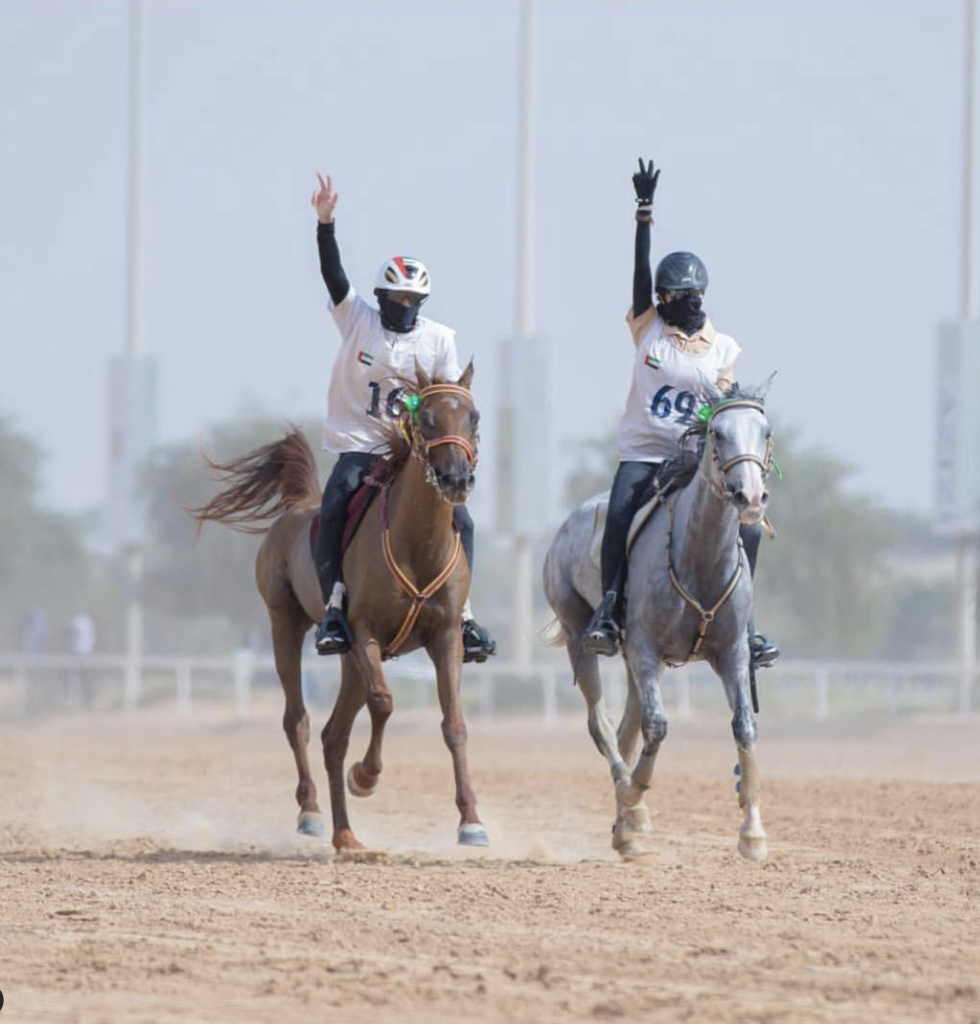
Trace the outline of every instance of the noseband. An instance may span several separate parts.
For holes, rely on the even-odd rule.
[[[453,444],[462,448],[471,466],[475,468],[478,460],[475,448],[467,439],[459,435],[444,435],[431,439],[422,438],[420,431],[414,439],[410,438],[413,450],[427,463],[431,450],[440,446]],[[427,399],[441,395],[454,395],[464,397],[472,403],[472,396],[469,390],[459,385],[448,384],[434,384],[422,389],[417,395],[411,396],[405,403],[412,415],[413,423],[417,424],[418,410]],[[411,401],[412,396],[415,401]]]

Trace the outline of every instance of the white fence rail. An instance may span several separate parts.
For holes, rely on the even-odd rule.
[[[133,713],[148,705],[173,704],[180,715],[192,715],[195,697],[231,703],[238,718],[248,718],[255,688],[278,687],[272,656],[243,651],[228,657],[144,657],[138,664],[122,655],[72,656],[0,655],[0,719],[92,709]],[[773,669],[759,672],[762,712],[797,714],[819,719],[860,710],[970,710],[978,678],[975,670],[967,687],[961,667],[955,664],[785,660]],[[574,690],[567,663],[554,659],[523,665],[495,661],[464,667],[463,690],[468,712],[484,718],[499,713],[533,714],[549,724],[563,711],[582,712],[583,700]],[[699,705],[715,706],[722,699],[720,684],[706,666],[698,664],[666,673],[663,690],[670,714],[682,719],[695,714]],[[434,668],[423,654],[415,654],[388,663],[385,671],[398,705],[436,705]],[[303,660],[303,685],[308,703],[314,708],[331,706],[339,686],[340,660],[312,656]],[[614,711],[621,707],[626,677],[620,658],[602,662],[607,698]]]

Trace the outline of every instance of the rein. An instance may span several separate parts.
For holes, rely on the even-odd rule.
[[[380,511],[382,530],[382,547],[385,561],[392,575],[412,602],[396,635],[381,652],[383,660],[392,657],[404,644],[410,635],[425,602],[436,594],[451,577],[457,568],[462,550],[461,538],[458,528],[453,524],[454,541],[448,564],[424,589],[418,589],[398,564],[392,549],[388,519],[388,488],[382,492]],[[417,434],[411,435],[402,424],[402,429],[411,445],[413,454],[425,464],[428,472],[433,472],[428,460],[429,452],[436,447],[453,444],[462,448],[471,466],[476,467],[477,455],[472,443],[460,435],[444,435],[428,440]],[[456,395],[472,400],[469,390],[457,384],[432,384],[406,400],[406,407],[411,414],[413,423],[417,423],[418,410],[427,399],[441,395]]]
[[[740,535],[737,540],[738,561],[734,572],[720,597],[710,609],[706,609],[680,582],[673,567],[671,556],[671,548],[674,519],[672,503],[663,497],[663,502],[668,512],[668,525],[665,546],[668,574],[671,584],[680,597],[700,614],[701,619],[691,652],[683,664],[688,662],[699,653],[708,629],[715,616],[734,592],[744,569],[742,540]]]
[[[454,538],[453,549],[448,563],[438,575],[424,588],[420,590],[415,586],[398,564],[392,551],[388,518],[388,490],[384,489],[381,496],[382,547],[385,560],[390,571],[403,590],[411,598],[412,603],[396,635],[382,651],[382,658],[391,658],[406,641],[412,630],[425,602],[441,589],[455,571],[458,565],[462,549],[459,531],[454,524],[453,530]]]

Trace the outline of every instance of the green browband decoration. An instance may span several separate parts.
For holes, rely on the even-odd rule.
[[[697,418],[701,423],[707,423],[711,418],[713,411],[712,407],[709,405],[703,405],[698,409]]]
[[[772,460],[772,464],[775,471],[779,480],[783,480],[783,473],[778,463],[774,460]]]
[[[416,394],[408,395],[404,400],[404,407],[411,413],[413,421],[417,423],[418,417],[418,409],[421,403],[420,397]]]

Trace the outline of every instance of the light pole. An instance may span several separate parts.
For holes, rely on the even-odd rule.
[[[532,0],[526,0],[522,6],[522,52],[519,97],[518,212],[515,322],[513,335],[499,342],[498,404],[497,531],[513,539],[513,596],[511,608],[513,661],[527,668],[532,660],[534,634],[532,540],[551,525],[550,435],[551,423],[549,392],[551,374],[548,342],[535,335],[533,304],[533,247],[535,147],[534,40],[535,8]]]

